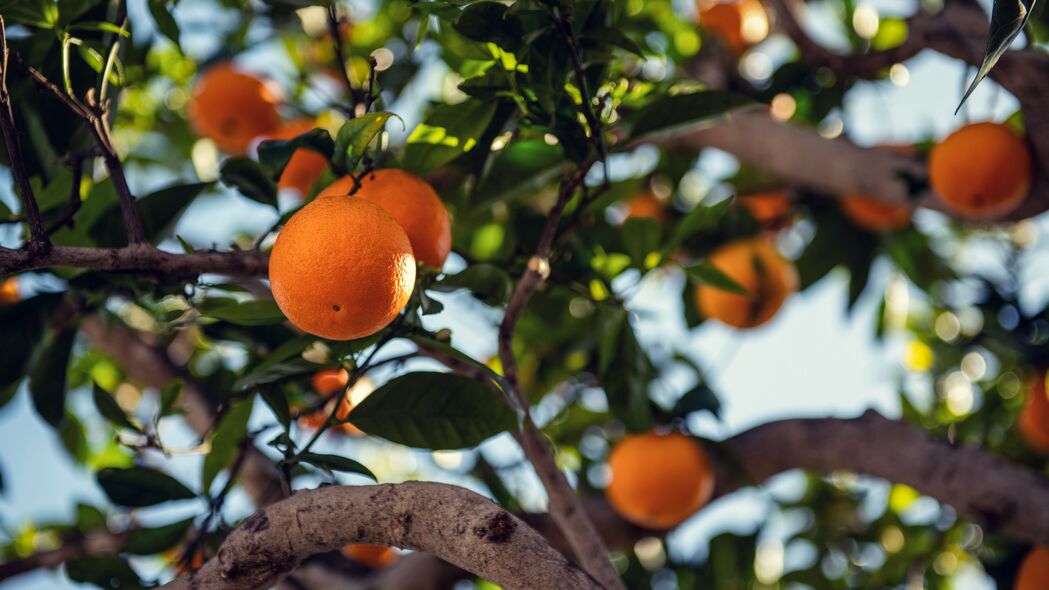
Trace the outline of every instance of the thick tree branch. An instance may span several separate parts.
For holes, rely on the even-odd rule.
[[[413,482],[372,486],[331,486],[302,492],[253,514],[225,540],[216,557],[199,569],[162,587],[172,590],[264,589],[292,571],[303,557],[357,543],[383,544],[426,551],[510,590],[599,589],[603,587],[572,564],[526,524],[487,499],[465,489],[440,483]]]
[[[239,276],[266,276],[269,256],[259,251],[233,251],[229,252],[201,251],[189,254],[177,254],[167,252],[142,244],[120,248],[88,248],[55,246],[47,254],[35,255],[25,251],[0,248],[0,276],[23,271],[47,268],[68,267],[158,276],[171,281],[193,280],[201,274],[209,273]]]

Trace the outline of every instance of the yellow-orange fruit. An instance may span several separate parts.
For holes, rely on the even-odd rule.
[[[695,293],[697,307],[703,315],[737,328],[751,328],[762,325],[771,319],[782,306],[790,294],[797,290],[798,282],[797,272],[793,264],[782,257],[771,244],[762,239],[752,238],[730,243],[713,252],[707,261],[746,290],[747,294],[737,294],[704,284],[697,286]]]
[[[1021,411],[1018,421],[1017,426],[1023,438],[1032,448],[1044,454],[1049,455],[1049,397],[1047,397],[1046,380],[1046,373],[1040,373],[1035,378],[1028,389],[1025,404]]]
[[[382,545],[364,544],[351,544],[343,548],[343,553],[347,556],[361,564],[373,568],[379,568],[387,566],[397,558],[397,553],[390,547]]]
[[[783,192],[770,192],[756,193],[737,197],[738,201],[758,223],[761,228],[768,230],[773,230],[782,228],[789,224],[791,213],[791,202]]]
[[[704,451],[690,438],[679,433],[661,434],[650,432],[644,434],[628,435],[615,445],[609,456],[608,463],[611,473],[611,480],[605,491],[611,505],[624,519],[643,527],[654,529],[669,529],[681,523],[710,500],[714,487],[714,470]]]
[[[322,154],[306,149],[297,149],[289,160],[278,181],[278,188],[297,190],[300,196],[306,196],[313,185],[324,173],[328,165],[328,161]],[[316,127],[310,119],[299,119],[286,124],[270,135],[268,139],[289,140]]]
[[[893,231],[902,229],[910,225],[912,213],[910,208],[888,204],[862,195],[845,195],[841,201],[841,211],[857,226],[872,232]]]
[[[212,140],[226,153],[242,156],[256,138],[273,132],[279,127],[280,119],[277,109],[277,99],[263,81],[256,77],[238,70],[228,63],[222,63],[207,69],[198,80],[188,106],[189,120],[196,133]]]
[[[1022,138],[1007,126],[991,122],[966,125],[947,137],[932,149],[928,162],[930,183],[938,196],[952,209],[961,216],[977,220],[993,219],[1012,211],[1024,200],[1031,182],[1032,166],[1030,153]]]
[[[752,45],[762,41],[768,36],[769,24],[767,14],[759,0],[702,0],[698,3],[699,22],[701,26],[721,39],[729,50],[738,55]]]
[[[645,218],[652,219],[662,224],[666,219],[666,214],[665,207],[662,201],[652,193],[645,193],[634,197],[627,201],[626,206],[626,213],[625,220],[636,218]]]
[[[409,240],[401,226],[380,207],[366,200],[346,197],[318,197],[292,216],[279,235],[270,256],[269,274],[274,300],[290,322],[305,332],[333,340],[346,340],[364,337],[378,332],[392,321],[408,302],[414,285],[416,265]]]
[[[1034,547],[1025,557],[1021,563],[1014,584],[1014,590],[1043,590],[1049,586],[1049,548],[1043,547]]]
[[[442,267],[451,249],[451,224],[447,210],[431,185],[414,174],[398,169],[387,168],[370,172],[361,179],[361,186],[353,196],[375,203],[384,209],[403,227],[411,242],[416,259],[423,264],[437,268]],[[354,185],[351,177],[343,177],[322,190],[320,196],[349,194]]]
[[[344,369],[327,369],[316,372],[311,381],[314,390],[319,394],[326,396],[334,394],[346,387],[349,381],[349,373]],[[354,407],[370,394],[374,389],[374,383],[367,377],[361,377],[342,398],[335,416],[337,420],[343,421],[347,420]],[[300,416],[298,422],[300,427],[306,429],[317,429],[323,426],[330,415],[335,402],[334,399],[323,408],[307,415]],[[332,426],[330,430],[353,436],[359,436],[365,433],[349,422],[340,422]]]
[[[16,303],[20,300],[20,296],[19,283],[17,277],[11,277],[4,280],[0,281],[0,306]]]

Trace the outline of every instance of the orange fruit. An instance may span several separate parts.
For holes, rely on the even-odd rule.
[[[992,219],[1010,212],[1024,200],[1030,186],[1032,175],[1031,155],[1023,139],[1007,126],[990,121],[964,126],[947,137],[932,149],[928,162],[930,183],[937,194],[947,205],[961,216],[975,220]]]
[[[758,223],[762,229],[771,230],[782,228],[789,224],[791,212],[791,202],[783,192],[765,192],[746,195],[737,197],[738,201]]]
[[[322,395],[330,395],[347,386],[349,379],[349,372],[345,369],[325,369],[315,373],[311,380],[311,385],[316,392]]]
[[[393,562],[397,557],[397,553],[390,547],[384,545],[364,544],[350,544],[343,548],[343,552],[346,556],[363,565],[373,568],[381,568],[386,566]]]
[[[1032,548],[1022,561],[1015,580],[1013,590],[1043,590],[1049,586],[1049,548],[1043,547]]]
[[[661,224],[665,222],[666,218],[665,206],[661,200],[652,193],[645,193],[634,197],[627,201],[626,206],[626,215],[624,221],[629,219],[638,218],[645,218],[652,219]]]
[[[699,4],[699,24],[708,31],[722,40],[728,49],[738,56],[750,46],[765,40],[769,31],[769,23],[767,15],[759,0],[701,0]]]
[[[364,199],[330,196],[315,199],[293,215],[278,236],[271,253],[269,264],[269,277],[275,301],[289,321],[304,332],[334,340],[346,340],[364,337],[378,332],[392,321],[407,304],[414,285],[416,265],[409,240],[401,226],[380,207]]]
[[[328,165],[327,159],[321,154],[308,149],[297,149],[289,160],[278,181],[278,188],[296,190],[302,197],[306,196],[313,185],[324,173]],[[273,133],[267,139],[290,140],[316,127],[312,120],[306,119],[299,119],[286,124]]]
[[[20,300],[20,296],[19,283],[17,277],[10,277],[0,282],[0,306],[16,303]]]
[[[326,396],[337,393],[349,383],[349,373],[344,369],[326,369],[316,372],[311,381],[313,388],[317,393]],[[374,389],[374,383],[367,377],[361,377],[342,398],[336,416],[337,420],[346,421],[354,407],[365,399]],[[333,399],[325,407],[310,414],[301,416],[298,421],[300,427],[306,429],[318,429],[325,424],[335,402]],[[353,436],[359,436],[365,433],[347,421],[332,425],[332,430]]]
[[[377,204],[389,213],[404,229],[411,243],[416,259],[426,265],[437,268],[442,267],[451,249],[451,224],[447,210],[431,185],[421,178],[403,170],[389,168],[371,171],[361,179],[361,187],[353,195]],[[349,194],[354,185],[352,177],[343,177],[322,190],[318,196]]]
[[[695,290],[696,304],[701,313],[705,316],[737,328],[752,328],[768,322],[783,305],[789,295],[797,289],[798,277],[794,265],[782,257],[770,243],[757,237],[730,243],[714,251],[708,258],[709,263],[731,278],[748,292],[744,295],[722,290],[706,284],[699,285]]]
[[[1032,448],[1042,453],[1049,455],[1049,397],[1047,397],[1046,380],[1048,376],[1044,373],[1040,373],[1028,389],[1025,404],[1019,416],[1017,426],[1023,438]]]
[[[225,152],[235,155],[244,155],[255,138],[271,133],[279,127],[280,119],[277,109],[277,99],[263,81],[256,77],[238,70],[229,63],[222,63],[209,68],[199,77],[188,105],[189,120],[196,133],[212,140]]]
[[[860,195],[851,194],[843,197],[841,201],[841,210],[854,224],[861,228],[871,232],[893,231],[903,229],[910,224],[912,212],[909,208],[885,203],[871,198]]]
[[[607,461],[611,472],[611,480],[605,491],[611,505],[623,518],[639,526],[654,529],[669,529],[681,523],[710,500],[714,487],[714,470],[704,451],[691,438],[679,433],[661,434],[650,432],[625,436],[612,450]]]

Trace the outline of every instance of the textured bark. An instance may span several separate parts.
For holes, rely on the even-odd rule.
[[[259,511],[244,521],[225,541],[216,556],[201,568],[162,587],[174,590],[234,590],[264,588],[290,573],[305,556],[340,548],[351,543],[378,543],[426,551],[510,590],[601,589],[599,584],[573,565],[527,525],[486,498],[459,487],[426,481],[372,486],[330,486],[302,492]]]

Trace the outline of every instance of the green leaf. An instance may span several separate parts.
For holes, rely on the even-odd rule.
[[[48,333],[29,370],[29,388],[36,411],[43,419],[53,426],[59,426],[65,414],[65,402],[67,390],[67,370],[73,344],[77,331],[74,325],[68,325],[57,331]]]
[[[447,373],[415,372],[393,379],[375,391],[351,412],[350,418],[355,426],[366,432],[404,445],[434,450],[472,447],[497,434],[515,428],[516,416],[499,395],[478,381],[459,375]]]
[[[562,171],[565,161],[560,146],[550,145],[541,140],[523,140],[512,143],[495,156],[489,168],[473,191],[472,201],[478,208],[498,202],[514,200],[519,197],[529,197],[558,178]]]
[[[529,86],[536,95],[540,104],[547,113],[552,114],[557,110],[558,104],[565,95],[565,86],[566,78],[571,68],[571,55],[560,33],[552,30],[543,34],[528,46],[528,68],[527,77]]]
[[[511,52],[515,51],[521,44],[521,32],[517,22],[508,16],[507,6],[503,3],[491,1],[481,1],[466,6],[453,23],[455,30],[469,39],[484,43],[491,42]]]
[[[201,489],[205,491],[209,490],[217,474],[231,463],[246,439],[248,422],[253,406],[254,397],[250,397],[246,400],[235,404],[222,416],[211,439],[210,450],[205,458],[202,468],[202,482]]]
[[[495,113],[497,105],[497,101],[482,101],[475,99],[468,99],[455,105],[438,105],[423,122],[416,127],[408,138],[404,154],[403,164],[406,169],[418,175],[424,175],[432,170],[449,162],[472,149],[484,132]]]
[[[653,422],[647,391],[649,378],[652,372],[651,362],[638,343],[626,310],[616,309],[606,314],[599,352],[601,380],[612,413],[632,431],[637,432],[648,430]]]
[[[221,165],[219,177],[223,183],[236,189],[243,195],[257,202],[277,208],[277,185],[258,163],[246,157],[239,156],[227,158]]]
[[[1028,0],[1025,4],[1024,0],[994,0],[993,5],[989,33],[983,60],[976,75],[964,94],[955,112],[957,114],[966,101],[976,88],[989,73],[1019,34],[1024,29],[1037,0]]]
[[[302,358],[293,358],[293,359],[259,368],[237,380],[232,388],[237,391],[256,386],[282,381],[291,377],[315,372],[325,367]]]
[[[160,393],[160,402],[159,416],[165,416],[171,414],[181,394],[183,383],[181,379],[175,379],[164,386]]]
[[[683,268],[687,276],[691,281],[708,285],[717,289],[740,295],[747,295],[747,290],[707,260],[703,260]]]
[[[0,4],[0,12],[9,22],[8,26],[15,23],[46,29],[52,29],[59,20],[59,7],[49,0],[2,0]]]
[[[250,301],[224,302],[213,307],[202,305],[201,312],[203,316],[217,319],[238,325],[247,326],[254,326],[278,324],[287,320],[274,300],[252,300]]]
[[[132,421],[118,404],[111,394],[96,384],[92,382],[92,392],[94,404],[101,415],[108,420],[119,427],[126,428],[141,432],[141,428]]]
[[[664,248],[664,252],[672,252],[685,240],[694,234],[711,230],[719,225],[731,208],[731,199],[726,199],[709,206],[697,206],[678,222],[673,231],[670,239]]]
[[[623,49],[640,57],[643,57],[643,49],[635,42],[631,39],[621,30],[617,28],[606,27],[587,32],[581,37],[584,42],[590,41],[595,42],[600,45],[607,45]]]
[[[288,163],[297,150],[302,149],[313,151],[323,155],[330,160],[334,152],[334,143],[328,131],[320,128],[315,128],[288,140],[269,140],[261,142],[257,148],[259,163],[264,172],[275,181],[279,179]]]
[[[449,292],[465,288],[469,290],[473,296],[491,306],[500,306],[508,301],[513,289],[513,282],[506,270],[491,264],[479,263],[468,267],[459,273],[448,276],[434,283],[431,288],[436,291]]]
[[[268,384],[258,388],[259,393],[268,407],[270,408],[275,416],[286,430],[290,427],[291,419],[290,409],[286,395],[280,388]]]
[[[180,31],[177,21],[173,18],[171,7],[169,7],[167,0],[149,0],[148,5],[150,13],[158,29],[162,34],[173,42],[181,52],[180,37]]]
[[[106,468],[99,471],[96,476],[97,481],[110,500],[115,504],[127,507],[141,507],[157,505],[165,502],[195,498],[197,496],[179,481],[167,474],[147,467],[136,466],[128,468]]]
[[[107,589],[134,590],[144,588],[141,580],[125,559],[112,556],[94,556],[73,559],[65,563],[65,570],[68,577],[75,582],[88,583]]]
[[[648,218],[630,218],[623,224],[621,234],[625,249],[636,267],[643,269],[648,267],[647,260],[650,254],[658,250],[663,232],[658,222]]]
[[[704,383],[700,383],[680,397],[675,404],[670,413],[675,417],[679,417],[683,418],[694,412],[703,411],[708,411],[716,417],[720,416],[721,403],[716,394],[711,388]]]
[[[378,481],[376,477],[368,468],[356,461],[339,455],[314,453],[310,452],[302,456],[301,460],[322,469],[330,471],[336,471],[360,474],[374,481]]]
[[[698,126],[722,119],[727,115],[738,110],[758,106],[750,98],[730,92],[717,90],[708,90],[687,94],[661,96],[641,109],[630,118],[633,122],[630,140],[635,141],[641,138],[680,131],[683,128]]]
[[[151,528],[141,528],[132,530],[122,548],[122,552],[138,555],[154,555],[168,550],[179,545],[194,522],[193,517],[164,526]]]
[[[373,112],[347,121],[339,130],[334,143],[332,159],[337,168],[347,171],[353,171],[364,156],[369,144],[382,130],[389,119],[395,115],[388,112]]]
[[[48,319],[63,300],[64,295],[60,293],[48,293],[39,295],[11,305],[0,307],[0,344],[0,348],[3,352],[0,356],[0,397],[6,402],[5,394],[13,394],[15,387],[25,375],[30,362],[44,334]]]
[[[181,215],[194,200],[214,183],[189,183],[172,185],[135,200],[135,204],[140,216],[146,237],[153,243],[157,243],[170,234]],[[104,247],[119,247],[127,245],[125,225],[118,204],[114,202],[90,227],[88,234],[96,245]]]

